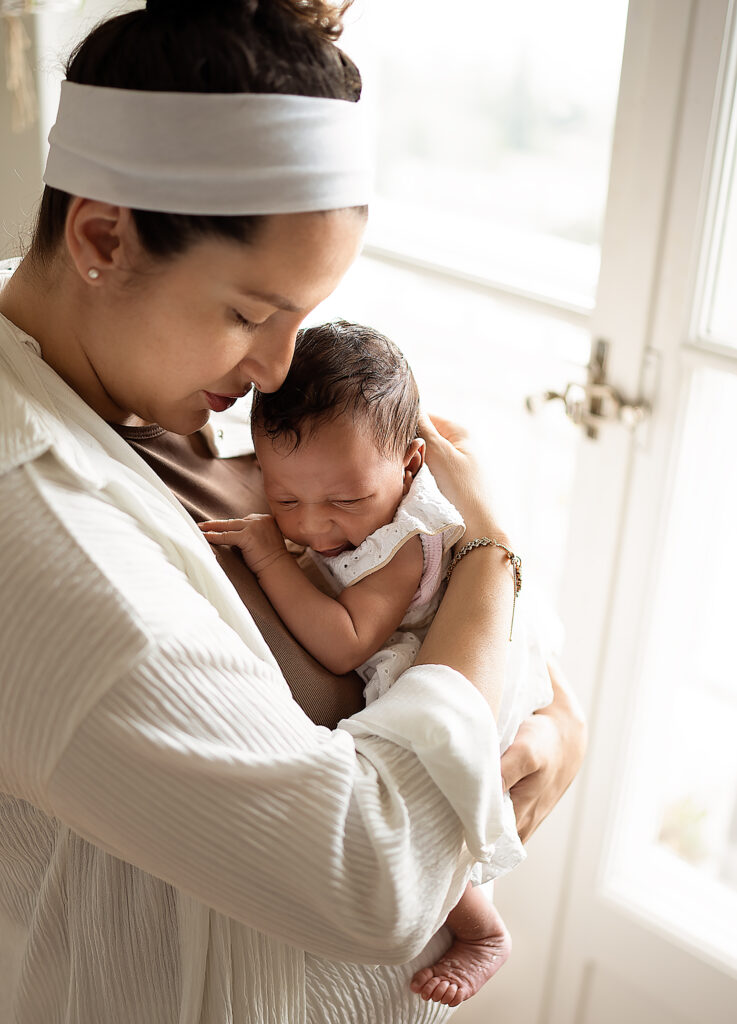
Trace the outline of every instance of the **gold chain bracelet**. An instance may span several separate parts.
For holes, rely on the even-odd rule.
[[[514,588],[512,618],[509,637],[511,643],[516,603],[516,598],[520,593],[522,584],[521,569],[521,558],[516,555],[505,545],[493,538],[481,537],[473,540],[464,545],[454,556],[444,577],[446,583],[450,578],[454,568],[468,553],[479,547],[492,546],[503,549],[506,553],[513,570],[514,578]]]

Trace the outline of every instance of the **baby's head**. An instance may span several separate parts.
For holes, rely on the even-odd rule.
[[[373,329],[341,321],[300,330],[288,376],[278,392],[253,395],[252,426],[255,450],[261,467],[267,500],[284,537],[330,556],[359,545],[369,534],[391,521],[398,505],[424,460],[424,442],[418,437],[419,397],[414,377],[404,357],[394,343]]]

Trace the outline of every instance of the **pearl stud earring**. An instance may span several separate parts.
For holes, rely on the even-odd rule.
[[[93,267],[87,271],[88,277],[92,280],[96,280],[100,277],[100,272],[97,268]]]

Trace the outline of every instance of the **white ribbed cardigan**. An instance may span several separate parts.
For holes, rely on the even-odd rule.
[[[473,859],[488,860],[502,827],[497,731],[488,707],[468,680],[443,666],[414,667],[386,696],[332,731],[313,725],[298,707],[251,618],[186,512],[142,460],[42,361],[37,344],[0,316],[0,936],[0,1023],[5,1024],[265,1024],[418,1022],[444,1020],[448,1009],[424,1003],[407,989],[415,965],[430,962],[447,943],[447,932],[435,933],[461,892]]]

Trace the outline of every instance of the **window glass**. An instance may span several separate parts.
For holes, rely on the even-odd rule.
[[[635,742],[629,769],[631,774],[620,825],[619,875],[626,879],[625,890],[658,917],[669,919],[676,929],[737,963],[737,745],[737,674],[734,655],[735,581],[737,546],[737,375],[702,368],[693,377],[676,475],[670,500],[659,577],[648,602],[653,612],[641,675],[640,702],[636,713]]]
[[[377,244],[399,249],[585,306],[592,305],[598,274],[600,236],[607,189],[611,143],[627,10],[626,0],[558,0],[526,0],[513,4],[499,0],[470,0],[456,7],[440,0],[367,0],[356,8],[344,42],[364,71],[366,98],[374,108],[378,156],[377,201],[372,212],[372,238]]]
[[[706,340],[737,349],[737,291],[734,286],[737,275],[737,200],[735,185],[735,175],[737,168],[737,106],[734,102],[728,134],[723,176],[717,207],[716,230],[710,244],[712,272],[707,287],[704,315]]]

